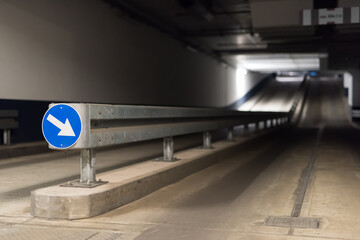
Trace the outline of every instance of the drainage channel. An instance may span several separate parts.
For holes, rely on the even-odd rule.
[[[300,217],[301,212],[305,196],[314,171],[314,168],[317,156],[318,149],[320,144],[323,133],[324,127],[322,126],[318,129],[317,133],[315,145],[312,151],[310,159],[307,165],[302,172],[299,182],[298,186],[298,190],[294,205],[290,217],[278,216],[269,216],[265,221],[265,225],[270,226],[285,227],[289,227],[290,229],[288,234],[293,234],[295,228],[312,228],[314,229],[319,228],[321,219],[319,218],[304,217]]]

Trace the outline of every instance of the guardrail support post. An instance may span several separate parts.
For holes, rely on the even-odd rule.
[[[87,188],[91,188],[108,183],[108,181],[102,181],[100,178],[97,182],[96,177],[96,167],[95,169],[96,157],[95,150],[93,149],[81,149],[80,154],[80,178],[79,180],[71,181],[68,182],[60,185],[60,187],[70,187]]]
[[[173,161],[175,160],[174,155],[174,144],[173,137],[167,137],[163,138],[163,161]]]
[[[249,124],[244,124],[244,128],[243,132],[245,136],[249,134]]]
[[[207,131],[203,133],[203,148],[208,149],[212,148],[211,143],[211,135],[209,131]]]
[[[230,141],[234,141],[234,127],[229,127],[227,133],[227,140]]]
[[[3,143],[6,145],[10,145],[11,143],[11,136],[10,138],[11,134],[10,129],[4,129],[3,132]]]
[[[80,176],[80,183],[84,183],[89,184],[95,182],[96,182],[96,173],[95,169],[96,161],[96,154],[94,149],[82,149],[80,153],[80,165],[81,169]]]

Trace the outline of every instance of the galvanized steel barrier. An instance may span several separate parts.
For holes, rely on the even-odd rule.
[[[68,118],[63,118],[61,121],[49,113],[50,110],[58,108],[61,112],[67,109],[72,109],[78,116],[76,118],[79,123],[78,135],[76,139],[72,144],[65,147],[62,144],[56,147],[51,144],[44,133],[45,137],[49,143],[49,147],[53,149],[80,149],[80,179],[61,186],[82,187],[94,187],[106,183],[100,180],[96,180],[96,170],[95,166],[96,162],[95,149],[101,147],[119,144],[163,138],[163,156],[159,161],[175,161],[174,152],[174,142],[173,137],[176,136],[203,132],[203,149],[211,149],[211,131],[222,129],[227,129],[227,138],[230,142],[234,140],[234,127],[244,125],[244,131],[248,131],[250,124],[255,124],[256,130],[260,129],[260,122],[264,128],[281,125],[289,123],[298,105],[302,100],[307,88],[306,75],[299,89],[293,99],[293,104],[289,112],[246,112],[217,109],[165,107],[117,105],[73,103],[65,104],[50,104],[48,112],[45,115],[43,121],[43,133],[44,131],[44,122],[55,129],[55,137],[71,137],[75,135]]]
[[[174,142],[173,137],[176,136],[203,132],[203,148],[211,148],[211,131],[221,129],[227,129],[227,140],[234,140],[234,127],[244,125],[244,129],[248,129],[248,124],[255,124],[258,129],[261,122],[264,128],[287,123],[292,112],[244,112],[214,109],[192,108],[166,107],[138,106],[113,105],[95,104],[80,104],[72,103],[67,105],[78,111],[81,121],[81,133],[76,143],[68,149],[80,149],[80,180],[68,183],[61,186],[84,187],[92,187],[106,183],[101,180],[97,181],[95,167],[96,160],[95,153],[96,148],[113,145],[147,140],[163,138],[163,154],[162,161],[174,161]],[[55,106],[59,104],[51,104],[49,109]],[[58,149],[56,148],[49,144],[49,148]]]

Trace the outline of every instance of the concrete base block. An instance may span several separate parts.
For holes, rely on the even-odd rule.
[[[33,216],[38,217],[52,219],[79,219],[92,217],[104,213],[138,199],[158,189],[175,182],[195,172],[207,167],[221,159],[235,150],[245,140],[239,140],[235,142],[221,141],[213,144],[214,149],[201,149],[197,148],[183,151],[175,155],[182,160],[175,162],[165,162],[149,161],[133,165],[101,174],[97,177],[110,182],[94,188],[78,188],[53,186],[37,190],[31,193],[31,212]]]

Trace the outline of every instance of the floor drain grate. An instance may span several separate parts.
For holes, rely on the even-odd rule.
[[[269,216],[265,221],[265,225],[269,226],[284,227],[306,228],[310,228],[315,229],[319,228],[320,224],[320,218],[316,218],[296,217],[285,217]]]

